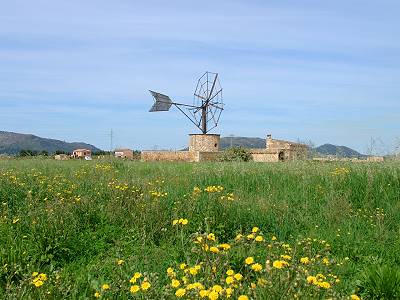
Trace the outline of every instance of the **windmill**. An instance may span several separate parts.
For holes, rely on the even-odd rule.
[[[150,92],[154,100],[154,103],[150,110],[152,112],[168,111],[173,106],[179,109],[201,132],[205,135],[211,130],[217,127],[221,114],[224,108],[222,93],[222,88],[219,81],[218,74],[206,71],[198,80],[195,91],[193,96],[193,100],[192,104],[186,104],[173,101],[169,96],[150,90]]]

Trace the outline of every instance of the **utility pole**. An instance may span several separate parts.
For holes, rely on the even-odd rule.
[[[112,157],[113,147],[113,129],[111,129],[110,134],[110,157]]]

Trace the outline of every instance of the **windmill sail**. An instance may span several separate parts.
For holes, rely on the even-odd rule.
[[[149,111],[152,112],[164,111],[168,111],[172,105],[173,103],[169,96],[159,93],[149,90],[152,95],[155,101],[153,105]]]

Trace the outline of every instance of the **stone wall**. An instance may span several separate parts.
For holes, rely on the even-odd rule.
[[[252,158],[254,162],[278,162],[279,160],[278,153],[263,153],[259,152],[261,153],[251,153]]]
[[[190,162],[211,161],[216,161],[219,152],[210,152],[188,151],[142,151],[141,156],[141,161],[165,161],[186,162]]]
[[[141,156],[141,160],[144,161],[174,161],[189,162],[193,162],[197,161],[198,156],[197,152],[191,151],[142,151]]]
[[[219,150],[220,139],[220,135],[218,134],[190,134],[189,137],[189,151],[211,152],[218,152]]]

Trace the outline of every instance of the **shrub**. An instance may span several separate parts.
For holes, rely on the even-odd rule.
[[[231,147],[222,152],[218,159],[220,161],[227,162],[238,161],[242,161],[247,162],[252,160],[251,154],[250,153],[247,149],[240,147]]]

